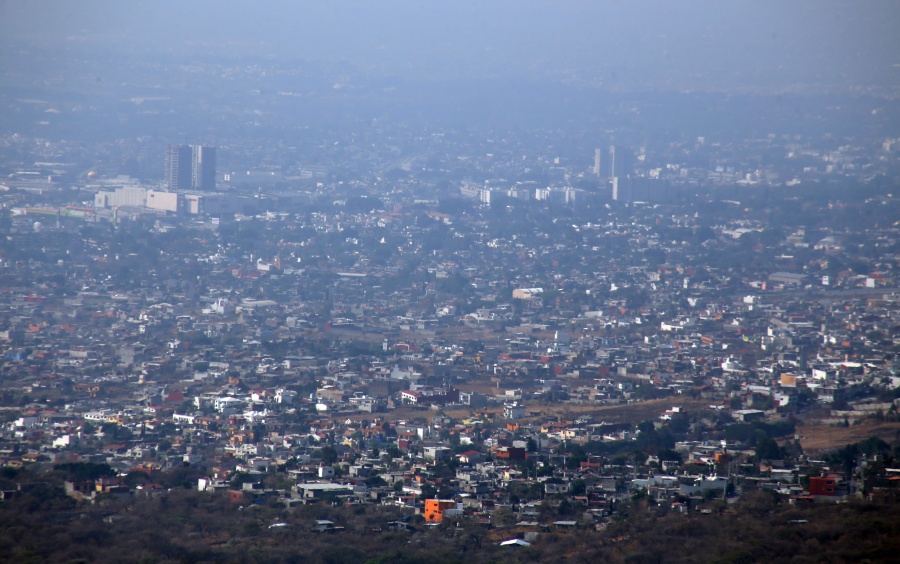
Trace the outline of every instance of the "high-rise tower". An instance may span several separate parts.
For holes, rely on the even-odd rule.
[[[614,144],[609,147],[609,178],[612,180],[618,177],[616,168],[617,162],[616,156],[617,148]]]
[[[182,145],[168,145],[166,148],[165,159],[165,183],[168,190],[178,190],[191,188],[192,182],[192,152],[190,146]]]
[[[608,162],[605,167],[609,179],[617,178],[624,178],[633,175],[634,171],[634,156],[632,151],[625,147],[616,145],[610,145],[608,153]]]
[[[216,151],[215,147],[209,146],[192,146],[192,188],[199,190],[210,191],[215,190],[216,178]]]
[[[216,148],[211,146],[168,145],[166,149],[165,162],[165,183],[168,190],[185,190],[192,189],[208,191],[215,190],[216,168]]]

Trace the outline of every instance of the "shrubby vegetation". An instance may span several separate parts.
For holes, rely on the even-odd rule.
[[[775,493],[764,490],[746,493],[735,505],[713,500],[705,505],[712,513],[680,513],[641,494],[618,504],[617,514],[598,525],[578,524],[573,530],[548,526],[530,547],[499,547],[499,542],[525,534],[514,512],[498,508],[490,525],[466,517],[431,528],[401,508],[367,505],[309,505],[290,509],[277,500],[264,505],[232,505],[225,495],[205,493],[178,486],[156,496],[119,499],[101,496],[96,503],[77,502],[63,494],[62,480],[109,475],[106,464],[59,464],[44,471],[4,469],[0,474],[0,485],[16,493],[0,504],[0,560],[14,562],[220,562],[224,561],[337,563],[342,562],[398,563],[439,562],[653,562],[686,561],[702,562],[853,561],[887,561],[900,552],[900,497],[877,492],[870,501],[854,500],[842,505],[792,505]],[[580,519],[583,507],[575,501],[548,498],[538,507],[540,519]],[[862,452],[891,452],[885,443],[873,439],[833,453],[836,461]],[[344,530],[330,534],[315,533],[311,529],[316,519],[329,519]],[[390,532],[388,522],[404,519],[414,527],[412,532]],[[175,484],[184,481],[184,476],[161,476],[162,481]]]

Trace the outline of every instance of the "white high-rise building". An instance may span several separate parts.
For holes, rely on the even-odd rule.
[[[192,146],[192,188],[199,190],[210,191],[214,191],[216,184],[216,151],[215,147],[209,146]]]

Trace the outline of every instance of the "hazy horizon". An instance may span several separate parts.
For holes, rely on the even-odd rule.
[[[874,87],[893,91],[900,82],[900,4],[893,2],[711,2],[518,2],[507,0],[486,3],[467,1],[442,4],[394,0],[376,3],[303,3],[272,1],[260,3],[199,1],[186,3],[163,1],[124,3],[96,0],[77,3],[43,2],[0,2],[0,46],[4,67],[14,60],[25,63],[33,46],[72,51],[129,57],[260,57],[284,61],[298,60],[342,64],[371,76],[404,79],[461,79],[507,77],[579,82],[596,86],[670,90],[700,89],[725,91],[750,87],[771,90],[818,87],[863,90]]]

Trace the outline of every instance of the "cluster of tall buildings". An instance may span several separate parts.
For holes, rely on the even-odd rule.
[[[626,163],[626,153],[620,150],[614,145],[610,145],[608,152],[608,158],[603,160],[603,152],[600,148],[595,149],[594,162],[592,169],[592,173],[596,176],[607,179],[612,191],[612,199],[616,201],[620,200],[621,196],[619,186],[620,177],[622,177],[630,175],[630,162]]]
[[[599,148],[595,149],[592,172],[595,176],[608,179],[610,182],[617,178],[627,176],[631,174],[631,156],[630,152],[614,145],[611,145],[608,150],[608,154],[607,158],[603,159],[603,150]]]
[[[165,183],[168,190],[186,190],[190,189],[208,191],[214,191],[216,184],[216,148],[211,146],[193,145],[168,145],[166,149],[165,164]]]
[[[633,152],[626,148],[614,145],[610,145],[605,155],[603,149],[599,148],[595,149],[593,164],[591,172],[608,186],[612,201],[629,202],[636,201],[659,202],[670,202],[673,196],[669,183],[653,177],[634,176]]]

